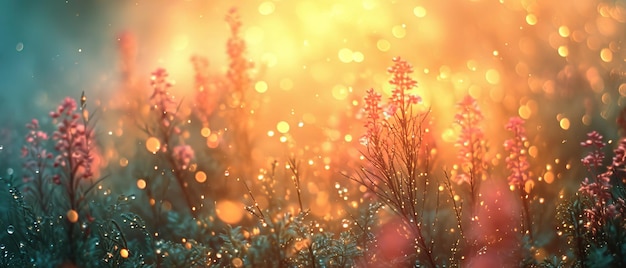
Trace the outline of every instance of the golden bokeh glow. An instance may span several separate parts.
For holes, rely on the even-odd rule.
[[[285,121],[281,121],[277,123],[276,128],[278,131],[279,132],[284,134],[288,132],[289,132],[290,128],[290,124]]]
[[[129,253],[128,249],[124,248],[122,248],[119,253],[120,253],[120,257],[124,258],[128,258],[129,257]]]
[[[146,141],[146,149],[153,154],[160,150],[161,145],[159,139],[155,137],[149,137]]]
[[[136,185],[138,189],[142,190],[146,188],[147,184],[147,182],[143,179],[138,179]]]
[[[216,206],[215,211],[219,219],[228,224],[235,224],[239,223],[242,219],[244,215],[244,207],[242,203],[228,200],[221,200],[216,202]]]
[[[195,176],[195,180],[200,183],[204,183],[206,181],[207,177],[206,173],[202,171],[197,171],[199,172],[196,172]]]
[[[78,220],[79,216],[76,210],[72,209],[69,209],[66,214],[67,220],[71,223],[76,223]]]

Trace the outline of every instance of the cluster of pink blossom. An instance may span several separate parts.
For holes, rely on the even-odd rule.
[[[403,112],[408,109],[410,104],[418,104],[422,99],[417,95],[408,93],[408,91],[418,86],[417,83],[411,76],[413,69],[412,65],[398,57],[393,58],[394,65],[388,68],[387,72],[393,75],[389,82],[394,87],[385,113],[387,117],[393,116],[399,108]]]
[[[215,77],[211,77],[209,73],[209,62],[207,58],[199,56],[193,56],[191,59],[195,73],[194,79],[195,83],[196,91],[194,102],[194,109],[195,113],[203,124],[204,126],[208,125],[209,119],[219,104],[220,98],[220,89],[224,87],[222,79]]]
[[[26,143],[22,148],[22,157],[25,161],[23,167],[26,172],[30,174],[24,175],[23,180],[24,183],[35,181],[37,188],[41,188],[40,185],[47,179],[44,174],[49,165],[48,160],[53,158],[53,155],[45,149],[45,144],[49,137],[47,133],[41,130],[37,119],[32,119],[32,122],[26,124],[28,131],[25,139]]]
[[[602,166],[605,155],[602,150],[606,145],[603,141],[603,136],[594,131],[587,134],[587,140],[581,143],[581,146],[588,148],[592,148],[592,151],[581,160],[584,166],[595,175],[593,181],[590,181],[589,178],[585,178],[581,185],[579,191],[591,197],[596,197],[603,206],[610,197],[610,176],[606,173],[599,173],[598,168]]]
[[[152,73],[151,80],[151,87],[153,88],[153,92],[150,98],[152,109],[158,112],[160,124],[164,129],[169,131],[170,127],[172,127],[172,123],[175,119],[177,105],[170,94],[169,89],[173,84],[167,80],[168,74],[166,70],[162,68],[159,68]],[[178,133],[179,129],[174,126],[173,130]]]
[[[461,162],[464,173],[460,173],[457,177],[457,183],[461,184],[465,182],[472,184],[476,181],[481,180],[483,175],[485,162],[484,157],[485,150],[484,147],[484,133],[481,127],[481,124],[484,118],[482,113],[475,99],[468,95],[463,98],[458,104],[459,111],[455,116],[455,122],[461,129],[456,145],[459,148],[458,157]]]
[[[172,151],[172,155],[176,164],[176,168],[179,170],[186,170],[189,166],[191,162],[194,157],[194,150],[188,145],[179,145],[174,147]]]
[[[601,173],[597,170],[602,164],[605,156],[602,150],[606,145],[603,141],[603,137],[598,132],[594,131],[587,134],[587,140],[581,143],[581,147],[592,148],[592,151],[581,160],[584,166],[594,175],[594,179],[585,178],[578,191],[593,201],[593,207],[585,209],[585,216],[588,220],[585,225],[595,234],[605,221],[624,213],[626,206],[625,201],[621,198],[614,199],[611,190],[611,177],[623,167],[626,153],[626,140],[622,139],[619,144],[618,148],[614,150],[615,155],[612,163],[608,168],[606,172]]]
[[[368,141],[380,132],[381,126],[384,122],[380,121],[381,114],[385,116],[384,120],[388,119],[397,113],[398,109],[403,113],[408,111],[411,105],[420,103],[421,97],[407,92],[417,86],[417,82],[410,76],[413,72],[413,67],[406,61],[398,57],[393,58],[394,65],[387,70],[392,76],[389,82],[394,87],[391,95],[383,111],[381,100],[381,94],[374,91],[371,87],[364,98],[364,106],[363,110],[366,118],[366,134],[363,140]],[[407,115],[402,115],[403,118]]]
[[[70,177],[80,179],[87,179],[93,176],[92,164],[94,161],[94,156],[92,153],[94,147],[92,143],[94,134],[92,129],[85,126],[85,122],[81,122],[81,115],[77,109],[77,105],[74,99],[67,97],[55,111],[50,112],[50,117],[58,123],[57,129],[53,134],[52,138],[56,143],[54,148],[58,153],[54,161],[54,166],[63,168],[67,170]],[[55,182],[60,183],[58,174],[53,179]]]
[[[234,92],[232,93],[237,94],[233,98],[237,107],[241,104],[241,98],[243,98],[242,91],[246,89],[250,81],[247,73],[249,69],[253,67],[253,63],[245,58],[246,44],[244,39],[240,35],[240,31],[242,24],[237,8],[231,8],[229,11],[225,19],[229,25],[231,32],[231,36],[227,42],[227,51],[230,61],[227,73],[227,77],[230,82]]]
[[[366,134],[365,138],[369,140],[373,137],[377,136],[380,130],[379,122],[381,111],[380,103],[381,99],[381,95],[371,88],[366,92],[367,94],[364,99],[365,104],[363,109],[366,117],[366,125],[365,123],[366,130]]]
[[[626,163],[626,138],[622,138],[619,143],[617,148],[614,151],[614,156],[612,159],[612,164],[610,168],[611,173],[614,173],[617,168],[623,167]]]
[[[524,120],[519,117],[511,117],[505,127],[509,131],[513,132],[513,137],[504,142],[504,149],[509,153],[505,159],[507,168],[511,173],[508,177],[509,185],[513,185],[519,189],[524,189],[525,183],[529,179],[528,170],[530,166],[528,162],[527,151],[525,144],[527,140],[524,126]]]
[[[581,146],[587,148],[592,148],[592,151],[586,156],[582,159],[582,163],[590,172],[595,171],[602,166],[605,156],[604,152],[601,150],[607,145],[603,141],[603,136],[598,133],[596,130],[587,134],[587,141],[581,142]]]
[[[188,206],[192,215],[197,216],[197,211],[193,202],[190,197],[191,194],[187,191],[187,184],[184,177],[194,157],[194,151],[190,145],[176,145],[173,138],[177,135],[184,142],[184,137],[180,136],[181,132],[180,126],[182,121],[177,112],[177,105],[168,91],[173,85],[167,80],[168,74],[165,69],[160,68],[152,73],[151,84],[154,91],[150,99],[153,110],[158,119],[157,126],[152,129],[146,129],[147,134],[154,136],[159,140],[160,145],[159,149],[169,164],[175,178],[184,194]]]

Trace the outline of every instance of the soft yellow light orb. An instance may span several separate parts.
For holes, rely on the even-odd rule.
[[[211,134],[211,130],[207,127],[205,127],[201,129],[201,135],[206,138],[207,137]]]
[[[283,121],[279,121],[281,122],[278,122],[276,127],[278,131],[279,132],[284,134],[288,132],[289,132],[290,127],[288,122]]]
[[[344,63],[348,63],[353,61],[353,51],[347,48],[343,48],[339,50],[338,55],[339,60]]]
[[[570,122],[568,118],[562,118],[559,123],[561,128],[565,130],[568,130],[570,126]]]
[[[400,39],[405,37],[406,35],[406,27],[403,23],[402,25],[397,25],[392,28],[392,35],[397,38]]]
[[[486,73],[485,77],[488,83],[489,83],[494,85],[499,83],[500,81],[500,75],[498,71],[494,69],[489,69]]]
[[[388,51],[391,47],[391,46],[390,42],[384,39],[381,39],[377,41],[377,47],[380,51],[384,52]]]
[[[519,116],[524,119],[529,119],[532,113],[531,109],[526,105],[523,105],[519,107],[518,112]]]
[[[259,93],[264,93],[268,90],[268,86],[266,82],[264,81],[258,81],[255,85],[255,90]]]
[[[427,12],[425,8],[421,6],[418,6],[413,9],[413,11],[414,15],[419,18],[422,18],[426,16],[427,14]]]
[[[537,17],[533,14],[528,14],[526,17],[526,22],[530,25],[535,25],[537,22]]]
[[[562,57],[567,57],[569,53],[569,50],[567,46],[559,46],[558,50],[558,54]]]
[[[560,26],[558,32],[559,30],[559,35],[562,37],[568,37],[570,35],[570,31],[568,27],[566,26]]]
[[[146,141],[146,149],[150,152],[154,154],[155,153],[159,150],[161,145],[159,139],[158,139],[155,137],[149,137]]]
[[[603,48],[600,53],[600,54],[602,61],[607,62],[611,62],[613,59],[613,53],[610,49],[606,48]]]
[[[352,54],[353,61],[358,63],[359,62],[363,62],[364,58],[364,54],[361,52],[357,51]]]

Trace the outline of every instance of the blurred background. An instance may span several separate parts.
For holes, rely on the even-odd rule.
[[[190,58],[195,55],[207,57],[212,75],[223,75],[227,69],[226,41],[230,33],[224,18],[230,7],[238,7],[242,18],[242,35],[247,43],[247,55],[254,64],[251,94],[255,111],[254,136],[261,141],[252,153],[263,167],[272,158],[293,154],[319,164],[335,174],[345,168],[346,159],[356,159],[359,154],[359,139],[363,132],[360,116],[361,99],[369,87],[389,95],[387,68],[393,57],[400,56],[413,64],[419,86],[415,91],[424,98],[423,108],[432,108],[433,129],[442,159],[450,159],[446,168],[450,168],[456,154],[453,145],[460,131],[452,125],[457,102],[468,94],[477,99],[486,119],[484,127],[490,149],[489,158],[495,166],[503,167],[501,142],[507,138],[503,126],[512,115],[527,119],[532,170],[536,183],[556,184],[545,196],[554,196],[565,187],[575,191],[582,179],[580,173],[563,171],[577,169],[581,153],[579,143],[592,128],[612,140],[619,136],[617,121],[626,93],[623,44],[626,37],[626,5],[624,1],[590,0],[577,1],[491,0],[399,1],[367,0],[335,1],[328,0],[208,1],[7,1],[0,4],[0,160],[5,166],[14,163],[25,130],[24,124],[34,117],[48,124],[47,113],[66,96],[79,97],[83,90],[92,102],[88,104],[103,110],[104,122],[116,122],[107,116],[108,106],[126,95],[124,83],[131,67],[138,96],[149,97],[148,82],[150,72],[158,67],[166,67],[176,84],[172,93],[178,98],[194,98],[194,73]],[[104,131],[115,131],[119,125],[104,123]],[[132,67],[122,61],[131,58]]]

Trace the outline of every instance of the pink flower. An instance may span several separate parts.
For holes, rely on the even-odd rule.
[[[603,136],[598,133],[598,132],[594,131],[587,134],[588,138],[585,142],[581,142],[581,146],[594,149],[586,156],[581,160],[584,166],[587,167],[588,171],[599,168],[602,164],[605,157],[604,153],[602,150],[606,145],[603,141]]]
[[[381,110],[380,106],[381,96],[380,94],[374,91],[371,87],[367,92],[367,94],[364,99],[365,104],[364,109],[363,107],[366,117],[366,123],[365,125],[367,133],[365,137],[370,138],[378,133],[380,129],[379,122]]]
[[[173,119],[171,115],[175,114],[177,105],[170,94],[169,90],[172,86],[172,83],[167,80],[168,74],[166,70],[162,68],[159,68],[152,73],[151,80],[151,87],[153,88],[153,92],[150,98],[151,104],[153,108],[159,115],[163,125],[167,128],[169,124]]]
[[[94,160],[92,153],[96,148],[92,143],[94,136],[93,130],[85,127],[84,122],[80,122],[81,117],[75,100],[68,97],[63,102],[57,109],[57,112],[52,112],[54,118],[58,121],[57,130],[53,133],[52,138],[56,142],[55,147],[58,153],[54,160],[54,166],[68,168],[68,175],[73,178],[82,179],[91,178],[93,175],[92,164]]]
[[[184,170],[188,168],[191,161],[194,157],[194,150],[188,145],[178,145],[173,148],[172,154],[174,159],[176,163],[176,168],[179,170]]]
[[[193,56],[191,59],[195,73],[195,85],[196,89],[194,101],[195,103],[194,110],[199,118],[203,125],[207,125],[210,117],[219,104],[220,98],[220,89],[224,87],[223,82],[219,79],[210,75],[209,68],[209,61],[206,57]]]
[[[587,219],[586,227],[594,234],[609,219],[613,218],[623,212],[624,208],[624,201],[620,198],[614,199],[611,193],[612,186],[610,182],[611,177],[624,163],[624,154],[626,145],[624,140],[620,141],[620,144],[616,150],[612,165],[608,167],[607,171],[603,173],[599,173],[598,168],[601,166],[605,156],[602,150],[606,145],[603,141],[603,137],[598,132],[594,131],[587,134],[588,139],[580,144],[582,146],[593,150],[581,160],[588,170],[593,175],[594,179],[585,178],[582,183],[578,191],[592,200],[593,204],[590,208],[585,209],[585,216]]]
[[[388,73],[392,74],[392,77],[389,82],[393,87],[392,94],[389,100],[389,107],[388,116],[393,116],[398,108],[406,111],[409,105],[418,103],[421,100],[418,96],[409,94],[408,91],[416,87],[417,87],[417,82],[410,76],[413,72],[413,66],[399,57],[393,58],[394,65],[388,68]]]
[[[242,24],[237,8],[231,8],[225,18],[225,19],[229,26],[231,31],[231,36],[227,42],[227,53],[230,61],[227,73],[227,78],[231,85],[233,92],[238,94],[233,94],[233,101],[232,105],[239,106],[243,93],[247,88],[250,83],[250,79],[247,73],[253,66],[252,62],[246,59],[245,55],[246,47],[245,40],[240,35],[240,31]]]
[[[519,117],[511,117],[505,128],[513,133],[513,138],[509,139],[504,142],[504,147],[508,154],[505,160],[507,168],[509,169],[511,173],[508,178],[509,185],[513,185],[522,190],[528,178],[528,172],[529,166],[526,148],[524,144],[527,139],[524,126],[524,120]]]
[[[394,87],[392,93],[383,110],[381,102],[381,95],[377,93],[371,88],[367,91],[364,100],[365,104],[363,110],[367,120],[365,125],[367,132],[364,138],[367,142],[381,131],[381,125],[396,114],[399,108],[404,113],[409,110],[410,106],[421,102],[421,97],[407,92],[417,86],[417,82],[410,77],[413,72],[413,67],[407,62],[398,57],[393,59],[394,65],[388,68],[388,72],[393,75],[389,82]],[[381,113],[384,117],[381,121]]]
[[[38,180],[37,183],[41,183],[45,178],[44,173],[49,164],[46,160],[51,158],[51,154],[45,149],[45,144],[49,139],[48,134],[40,130],[38,119],[32,119],[31,122],[26,124],[26,128],[29,130],[25,138],[26,143],[21,150],[21,156],[24,160],[23,169],[31,175],[24,177],[30,177],[29,181]]]
[[[485,154],[484,141],[484,135],[481,124],[484,118],[475,99],[467,95],[458,105],[459,112],[455,116],[456,124],[462,129],[455,146],[459,147],[458,157],[461,162],[462,169],[471,174],[460,174],[458,179],[460,183],[467,181],[474,185],[474,180],[481,180],[485,167],[484,152]],[[463,176],[469,176],[469,178]]]
[[[624,170],[623,167],[626,163],[626,138],[622,138],[619,143],[617,148],[614,151],[614,156],[612,159],[612,163],[610,167],[609,168],[609,172],[610,172],[612,176],[615,172]]]

